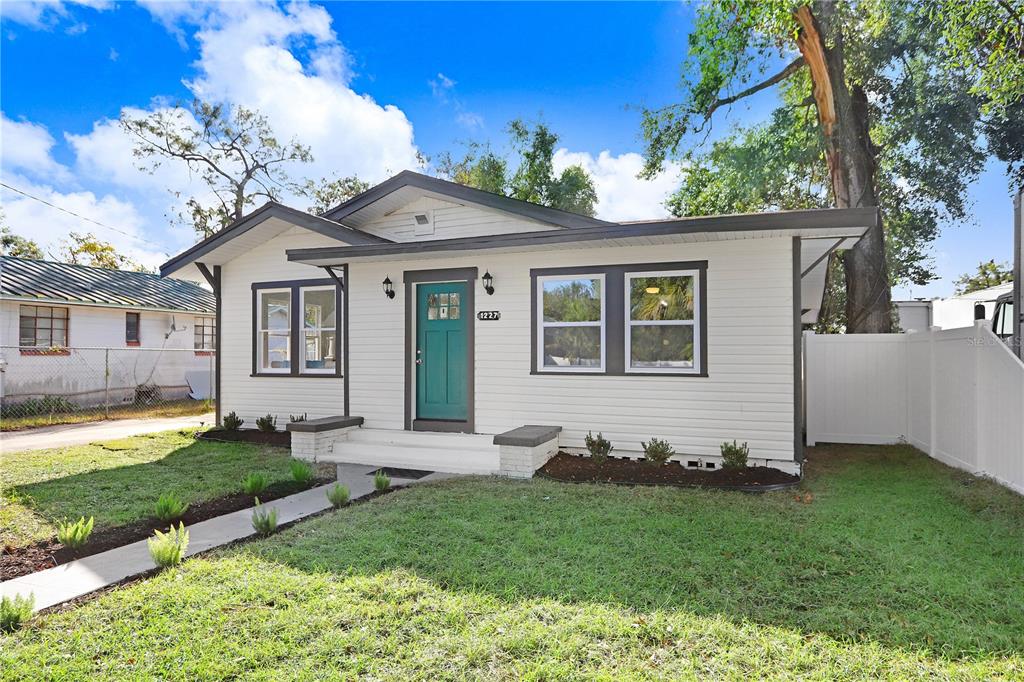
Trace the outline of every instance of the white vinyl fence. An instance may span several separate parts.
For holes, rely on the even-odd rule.
[[[806,429],[808,446],[820,442],[880,444],[906,441],[938,460],[973,473],[984,474],[1024,495],[1024,365],[989,329],[986,322],[978,322],[976,327],[905,334],[859,335],[821,335],[805,332]]]

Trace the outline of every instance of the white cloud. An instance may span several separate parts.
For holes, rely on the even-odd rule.
[[[456,113],[455,120],[458,124],[469,131],[474,132],[482,129],[484,125],[483,117],[477,113],[467,110],[462,100],[455,94],[456,81],[439,71],[436,78],[428,80],[433,96],[441,105],[452,107]]]
[[[166,254],[153,248],[153,241],[142,232],[145,220],[133,204],[111,195],[98,196],[90,191],[60,192],[47,185],[33,183],[26,177],[5,175],[5,181],[44,201],[110,227],[102,227],[28,197],[3,188],[1,193],[6,223],[13,232],[36,241],[46,253],[56,255],[61,243],[70,231],[94,233],[97,237],[114,245],[119,252],[148,267],[154,267],[166,260]]]
[[[62,20],[70,16],[69,7],[75,5],[90,7],[97,10],[109,9],[113,4],[107,0],[17,0],[0,2],[0,17],[37,29],[51,29]],[[72,33],[81,33],[87,28],[84,24],[76,23],[68,30]]]
[[[664,170],[651,180],[637,178],[643,167],[643,159],[640,154],[632,152],[614,156],[607,150],[600,152],[596,159],[588,152],[572,152],[562,148],[556,151],[553,160],[554,170],[558,173],[572,165],[580,165],[592,176],[598,198],[597,217],[611,221],[639,220],[664,218],[670,215],[664,204],[669,195],[679,187],[682,168],[678,163],[669,163]]]
[[[436,79],[432,79],[428,81],[430,87],[434,96],[444,103],[448,103],[448,97],[449,93],[457,83],[440,72],[439,72]]]
[[[52,178],[65,181],[69,176],[68,169],[55,161],[50,153],[56,142],[45,126],[26,121],[15,121],[0,112],[0,165],[6,173],[16,169],[37,178]]]

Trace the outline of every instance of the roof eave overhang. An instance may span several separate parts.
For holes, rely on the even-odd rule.
[[[779,236],[799,236],[803,238],[846,238],[859,239],[880,220],[876,208],[856,208],[852,209],[826,209],[704,217],[642,223],[614,224],[567,230],[557,230],[441,240],[341,247],[326,247],[286,250],[288,261],[318,266],[335,265],[355,260],[396,258],[413,254],[444,253],[451,256],[483,250],[527,250],[567,244],[636,238],[683,236],[713,239],[744,233],[779,232]]]
[[[326,236],[337,239],[341,242],[355,245],[388,244],[389,240],[358,231],[328,219],[291,208],[275,202],[270,202],[237,220],[230,225],[170,259],[160,266],[160,276],[165,277],[169,276],[191,264],[197,262],[231,240],[255,228],[269,220],[275,218]]]

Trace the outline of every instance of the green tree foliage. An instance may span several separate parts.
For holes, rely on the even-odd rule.
[[[108,269],[148,272],[147,268],[135,262],[130,258],[118,252],[113,245],[96,237],[93,233],[85,233],[69,232],[68,238],[62,242],[57,255],[58,260],[68,263]]]
[[[556,175],[554,168],[554,152],[559,138],[543,122],[531,127],[520,119],[511,121],[508,128],[511,145],[519,162],[513,172],[508,160],[493,152],[489,146],[474,142],[467,143],[467,152],[458,160],[448,152],[441,153],[437,166],[440,175],[455,182],[487,191],[554,208],[590,216],[594,215],[597,202],[596,190],[588,173],[580,165],[571,165]]]
[[[836,296],[847,301],[840,316],[826,324],[855,331],[885,331],[888,326],[889,285],[925,282],[933,277],[927,253],[941,219],[962,220],[967,217],[966,188],[978,176],[988,155],[1004,160],[1012,177],[1022,177],[1024,134],[1019,81],[1011,76],[1024,60],[1024,52],[1006,48],[1004,36],[1019,40],[1020,30],[990,17],[1014,18],[1016,3],[991,0],[968,3],[944,2],[924,5],[903,0],[877,0],[845,3],[709,0],[700,9],[684,67],[684,95],[680,103],[645,112],[643,130],[648,143],[646,174],[656,173],[667,157],[682,157],[692,169],[668,206],[677,215],[838,206],[880,206],[884,228],[841,257],[842,265],[830,267],[827,308],[834,311]],[[733,132],[707,146],[712,114],[766,88],[776,88],[782,101],[766,123]],[[989,57],[995,52],[1018,66],[996,68]],[[970,50],[971,40],[985,42],[987,51]]]
[[[1007,263],[998,264],[993,260],[979,264],[976,272],[964,274],[955,281],[956,294],[964,294],[992,287],[1013,281],[1013,268]]]
[[[306,182],[305,193],[315,202],[307,208],[307,212],[317,215],[321,215],[370,188],[370,184],[353,175],[329,180],[325,177],[318,182],[310,180]]]
[[[43,252],[38,243],[34,241],[13,233],[7,226],[0,227],[0,252],[4,255],[13,256],[21,258],[39,260],[43,259]]]
[[[308,186],[291,180],[287,169],[294,164],[311,162],[313,158],[309,148],[295,140],[285,143],[278,141],[265,117],[256,111],[242,107],[227,108],[222,105],[195,100],[189,108],[183,106],[161,109],[141,118],[122,116],[120,124],[135,140],[134,155],[141,171],[153,172],[163,163],[170,160],[187,165],[190,172],[200,178],[214,198],[212,204],[199,197],[188,197],[177,219],[192,226],[201,237],[209,236],[241,217],[260,200],[280,200],[282,193],[302,194]]]

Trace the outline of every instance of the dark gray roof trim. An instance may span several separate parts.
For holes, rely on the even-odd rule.
[[[613,224],[562,231],[558,230],[497,235],[490,235],[442,240],[339,247],[324,247],[286,250],[289,261],[304,261],[318,259],[335,259],[340,262],[348,258],[430,252],[473,250],[567,243],[644,236],[657,236],[709,232],[734,232],[772,230],[805,230],[827,228],[850,229],[861,235],[869,228],[878,224],[880,217],[877,208],[853,208],[849,209],[820,209],[688,218],[641,223]]]
[[[31,300],[112,306],[146,309],[155,309],[212,314],[215,310],[215,297],[212,292],[189,282],[162,278],[155,274],[106,269],[70,264],[3,256],[0,260],[0,296],[16,297],[31,305]]]
[[[264,205],[162,264],[160,268],[161,276],[165,276],[187,264],[196,260],[230,240],[244,233],[268,219],[276,217],[312,231],[353,244],[370,244],[391,243],[390,240],[358,231],[325,218],[312,215],[270,200]]]
[[[324,218],[343,223],[344,218],[362,209],[383,197],[403,187],[408,186],[434,192],[521,216],[560,227],[569,228],[587,227],[614,224],[594,218],[511,198],[406,170],[337,206],[323,214]]]

